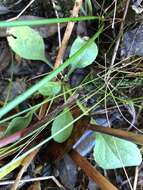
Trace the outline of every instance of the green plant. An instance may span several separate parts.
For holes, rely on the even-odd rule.
[[[61,90],[61,83],[59,82],[55,82],[51,81],[49,82],[38,90],[38,92],[44,96],[49,96],[47,97],[51,96],[50,97],[57,95]]]
[[[3,116],[18,105],[22,102],[28,98],[34,93],[38,90],[43,86],[45,85],[55,77],[66,68],[70,65],[72,61],[78,57],[83,52],[88,48],[99,35],[102,32],[103,28],[104,27],[101,27],[96,34],[81,47],[76,53],[67,60],[59,67],[48,75],[49,76],[44,77],[44,78],[34,85],[29,89],[9,103],[3,108],[0,109],[0,119]]]
[[[102,31],[104,27],[101,27],[98,32],[81,47],[81,48],[56,70],[51,72],[50,74],[34,85],[29,89],[25,92],[12,101],[7,104],[7,105],[0,109],[0,115],[1,117],[17,106],[17,105],[25,100],[29,97],[34,93],[38,91],[40,91],[37,93],[40,93],[45,96],[49,96],[47,100],[45,102],[50,100],[51,95],[53,100],[53,95],[56,95],[59,91],[59,85],[57,89],[57,83],[50,82],[52,81],[50,80],[54,78],[67,67],[71,64],[71,62],[75,59],[90,46],[93,42],[99,35]],[[31,139],[35,138],[39,132],[43,130],[52,120],[49,121],[49,122],[41,126],[40,129],[35,130],[8,147],[0,148],[0,155],[3,155],[4,157],[14,151],[17,151],[24,147],[29,141]],[[30,149],[30,152],[28,151],[15,159],[13,163],[12,160],[8,165],[4,166],[5,170],[1,169],[2,172],[0,177],[4,177],[7,173],[11,171],[20,164],[20,160],[21,160],[27,155],[35,149],[39,148],[37,146],[37,144],[34,148]],[[20,21],[16,21],[12,22],[0,22],[1,27],[13,27],[23,25],[21,26],[28,24],[28,25],[39,24],[43,25],[44,21],[43,24],[41,21],[35,22],[31,21],[27,23],[28,22]],[[11,118],[12,119],[11,124],[12,122],[11,127],[8,133],[12,133],[16,130],[18,130],[14,128],[15,123],[19,124],[20,119],[22,122],[23,118],[23,117],[22,117],[10,116],[10,117],[0,121],[0,123],[7,121]],[[50,137],[43,141],[39,144],[38,145],[40,147],[47,142],[61,133],[62,135],[62,131],[58,131]],[[81,19],[77,18],[71,19],[70,18],[65,20],[63,19],[55,19],[54,22],[59,23],[57,22],[70,21],[84,20],[85,18],[81,18]],[[29,110],[36,109],[40,107],[40,104],[35,106],[34,107],[17,114],[15,115],[19,116],[21,113],[25,113]],[[48,91],[45,87],[48,83],[52,90]],[[27,142],[23,144],[23,140],[27,138],[30,138]],[[30,113],[27,113],[24,117],[28,118],[28,117]],[[93,17],[87,17],[86,19],[93,19]],[[84,116],[82,114],[81,116],[77,118],[77,120],[80,118]],[[19,56],[26,57],[24,56],[23,56],[21,52]],[[15,53],[18,51],[14,49]],[[24,126],[22,127],[27,127],[27,124]],[[48,23],[47,19],[45,23]],[[45,52],[42,52],[42,56],[43,54]],[[29,122],[31,120],[28,120],[28,124]],[[72,120],[73,124],[76,120],[75,120],[73,122]],[[51,19],[50,21],[49,23],[51,23]],[[19,47],[19,43],[15,43],[18,44]],[[72,126],[72,124],[70,125],[66,125]],[[15,27],[14,32],[16,29]],[[65,128],[61,129],[64,130]],[[22,141],[22,144],[18,144],[21,143]],[[32,31],[31,29],[30,32]]]
[[[136,145],[134,143],[111,136],[98,133],[96,133],[96,144],[94,148],[94,153],[93,153],[95,161],[97,162],[99,166],[105,169],[112,169],[125,167],[129,166],[133,166],[140,165],[142,161],[142,157],[140,151]]]
[[[98,51],[98,47],[94,41],[100,34],[103,30],[102,26],[95,35],[91,39],[87,39],[78,37],[73,43],[70,52],[69,59],[64,62],[60,67],[53,71],[47,76],[34,85],[24,93],[19,96],[0,110],[0,117],[2,117],[22,102],[38,91],[41,94],[46,97],[53,97],[62,91],[61,85],[66,88],[66,85],[63,81],[57,82],[50,81],[54,78],[67,67],[70,67],[69,75],[77,68],[83,68],[93,63],[97,57]],[[103,168],[108,169],[119,168],[125,166],[139,165],[141,162],[141,155],[139,150],[135,144],[127,142],[127,141],[107,136],[106,135],[96,134],[96,144],[94,150],[94,157],[96,162]],[[75,119],[74,120],[71,113],[69,107],[67,107],[53,119],[48,122],[40,127],[40,129],[34,131],[24,138],[30,137],[34,139],[36,135],[40,132],[52,122],[52,130],[51,128],[52,135],[44,140],[33,148],[32,148],[2,168],[0,178],[1,178],[14,168],[18,166],[23,158],[30,153],[43,145],[52,139],[60,143],[64,142],[70,135],[72,131],[74,123],[87,114],[98,105],[103,102],[105,98],[111,95],[111,92],[108,92],[104,98],[100,98],[97,104],[96,104],[90,108],[86,108],[80,116]],[[11,23],[0,23],[0,26],[12,26],[8,31],[14,36],[8,37],[8,41],[10,46],[13,50],[16,53],[20,56],[27,59],[42,60],[48,63],[45,57],[44,44],[39,34],[29,27],[28,26],[20,28],[14,27],[15,26],[22,26],[26,24],[25,22],[16,21]],[[23,128],[26,128],[30,122],[32,118],[33,113],[29,112],[23,117],[17,117],[12,120],[9,125],[6,132],[7,135],[12,133],[18,130],[18,126],[21,124]],[[4,155],[25,146],[25,144],[21,144],[21,146],[17,147],[15,146],[24,139],[21,140],[10,146],[0,150],[0,154]],[[31,40],[33,38],[38,40],[38,45],[40,41],[40,44],[37,50],[32,46],[31,42],[32,40],[28,42],[28,44],[21,46],[21,44],[25,44],[25,42],[30,36]],[[34,49],[34,53],[29,55],[27,53],[27,48]],[[104,90],[104,85],[98,89],[100,91]],[[83,103],[79,101],[77,104],[78,106]],[[100,159],[103,153],[104,155],[104,159]],[[23,124],[23,122],[26,118],[27,123]],[[29,25],[33,25],[33,23],[29,21]],[[21,36],[21,30],[25,31]],[[124,155],[126,151],[128,151],[128,155]],[[135,157],[131,159],[131,158],[134,153]],[[108,150],[111,154],[106,154]],[[65,99],[66,100],[65,91],[64,93]],[[56,20],[57,23],[61,20]],[[34,22],[38,24],[41,22]],[[75,92],[71,90],[72,94]],[[128,148],[129,145],[132,148]],[[65,21],[63,18],[62,22]],[[71,21],[70,19],[67,21]]]
[[[29,112],[24,116],[22,117],[17,117],[12,120],[9,124],[5,132],[5,135],[9,135],[14,133],[18,131],[27,127],[30,123],[32,119],[33,114],[35,110],[33,110]]]
[[[7,32],[9,35],[7,38],[9,45],[13,51],[21,57],[25,59],[38,60],[44,61],[46,63],[52,68],[52,65],[50,64],[45,56],[45,49],[44,42],[42,38],[39,34],[38,32],[31,28],[27,26],[24,26],[20,27],[14,27],[8,28]]]
[[[72,61],[70,66],[72,71],[77,68],[84,68],[93,63],[93,62],[96,58],[98,53],[98,49],[96,44],[94,41],[88,48],[88,49],[83,52],[82,53],[81,55],[77,57],[74,61]],[[73,43],[71,47],[70,54],[69,56],[71,57],[73,55],[88,41],[88,38],[87,37],[81,38],[82,37],[77,37]]]
[[[61,129],[65,126],[72,122],[74,120],[70,111],[68,107],[66,107],[63,112],[58,115],[54,120],[52,126],[51,133],[52,131],[52,136],[54,136],[54,134],[55,134]],[[59,143],[61,143],[67,140],[68,139],[72,132],[73,126],[73,125],[72,123],[69,127],[59,134],[54,137],[54,140]]]

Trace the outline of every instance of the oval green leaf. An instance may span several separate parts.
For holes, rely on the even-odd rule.
[[[107,135],[96,133],[96,144],[94,150],[94,158],[98,165],[104,169],[113,169],[125,167],[130,166],[136,166],[140,165],[142,161],[142,157],[140,151],[137,146],[137,145],[131,142]]]
[[[41,87],[38,91],[38,92],[44,96],[54,96],[60,92],[61,90],[61,84],[62,83],[58,82],[51,81],[49,82],[45,85]]]
[[[71,62],[71,66],[74,68],[83,68],[93,63],[93,62],[96,58],[98,53],[98,49],[96,43],[94,42],[87,48],[89,49],[87,49],[80,54],[80,56],[75,59],[74,62]],[[70,57],[74,54],[83,46],[84,46],[87,41],[85,38],[77,37],[73,43],[71,47],[70,53]]]
[[[74,120],[73,119],[73,118],[71,113],[68,107],[66,108],[65,108],[63,112],[58,115],[55,119],[52,125],[52,131],[51,129],[52,135],[54,135],[59,131],[65,127]],[[72,133],[73,125],[72,123],[69,127],[68,125],[68,129],[67,127],[66,129],[55,136],[53,138],[56,142],[61,143],[67,140],[71,134]]]
[[[45,61],[45,51],[44,42],[42,38],[38,32],[31,28],[27,26],[22,26],[24,27],[13,27],[8,29],[8,34],[12,35],[7,37],[7,38],[9,45],[13,51],[21,57],[25,59],[36,60],[40,60]]]
[[[29,112],[24,116],[22,117],[17,117],[12,120],[7,128],[5,132],[5,135],[9,135],[21,130],[27,127],[28,127],[28,126],[30,123],[32,119],[33,113],[34,111],[33,110]]]

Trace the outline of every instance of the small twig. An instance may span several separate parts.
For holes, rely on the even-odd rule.
[[[35,0],[31,0],[26,6],[17,16],[7,20],[8,21],[12,21],[17,19],[28,9]]]
[[[18,188],[19,184],[24,172],[25,172],[32,161],[37,154],[39,150],[38,148],[37,150],[36,150],[31,153],[25,158],[24,159],[21,164],[22,166],[22,167],[18,174],[14,184],[12,185],[11,190],[16,190]]]
[[[120,26],[119,33],[116,43],[113,53],[112,59],[111,62],[111,66],[113,66],[116,58],[117,53],[120,43],[121,38],[121,34],[123,33],[124,24],[128,9],[130,1],[131,0],[127,0],[124,12],[123,18]]]
[[[67,27],[65,31],[64,37],[63,38],[62,43],[60,48],[55,62],[54,69],[58,68],[62,62],[65,51],[69,40],[74,26],[76,24],[73,22],[69,22],[67,25]],[[82,0],[75,0],[75,3],[73,8],[71,17],[78,17],[78,15],[80,8],[82,4]]]
[[[86,175],[92,179],[101,189],[102,190],[119,190],[116,187],[101,174],[97,171],[95,167],[94,167],[83,157],[76,151],[72,149],[69,154],[73,161],[84,171]]]
[[[128,132],[123,130],[111,128],[108,127],[108,128],[103,127],[95,125],[91,125],[89,124],[87,128],[91,130],[105,134],[111,135],[112,136],[119,137],[119,138],[133,142],[137,143],[135,144],[143,145],[143,135],[137,134],[132,132]]]
[[[115,21],[116,14],[117,8],[117,0],[114,0],[114,4],[115,4],[113,17],[112,25],[112,29],[114,29]]]
[[[20,180],[20,184],[19,185],[23,183],[26,183],[40,181],[51,180],[52,179],[55,183],[56,185],[62,188],[63,188],[63,187],[54,176],[47,176],[43,177],[40,177],[28,179],[24,179]],[[15,180],[10,180],[8,181],[4,181],[0,182],[0,186],[10,185],[15,183]]]
[[[60,23],[57,23],[58,31],[58,35],[59,47],[61,47],[61,34],[60,27]],[[59,18],[58,11],[56,9],[55,1],[54,0],[50,0],[52,1],[52,3],[55,13],[56,17]]]
[[[138,182],[137,184],[138,180],[139,173],[139,169],[138,165],[135,169],[135,175],[134,179],[133,190],[137,190],[137,188]]]

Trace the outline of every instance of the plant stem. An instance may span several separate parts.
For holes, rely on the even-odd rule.
[[[51,69],[53,69],[53,65],[49,62],[47,58],[46,57],[41,60],[46,63]]]

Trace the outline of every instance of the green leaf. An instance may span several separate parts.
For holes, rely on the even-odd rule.
[[[32,119],[33,113],[34,111],[33,110],[29,112],[23,117],[17,117],[12,120],[7,128],[5,132],[5,135],[9,135],[21,130],[27,127],[28,127],[28,126],[30,123]]]
[[[87,48],[89,49],[87,49],[80,54],[81,55],[77,57],[74,61],[75,62],[71,62],[72,69],[73,68],[83,68],[91,64],[92,64],[92,63],[96,58],[98,53],[98,49],[96,43],[94,42]],[[80,48],[86,44],[87,40],[85,38],[77,37],[73,43],[71,47],[70,53],[70,57],[80,49]]]
[[[130,166],[136,166],[140,165],[142,161],[142,157],[140,151],[137,146],[137,145],[131,142],[125,140],[119,139],[121,138],[111,137],[111,136],[98,133],[96,133],[96,144],[94,150],[94,158],[96,162],[97,162],[99,166],[105,169],[112,169],[125,167]]]
[[[9,45],[13,51],[21,57],[25,59],[36,60],[41,60],[45,62],[46,62],[45,51],[44,42],[42,38],[38,32],[31,28],[27,26],[22,26],[24,27],[13,27],[8,29],[8,34],[12,35],[7,37],[7,38]]]
[[[71,113],[68,107],[66,108],[65,108],[63,112],[58,115],[55,119],[52,125],[52,135],[56,135],[55,134],[66,126],[73,121],[73,118]],[[72,133],[73,125],[72,123],[70,126],[63,131],[58,134],[52,138],[56,141],[56,142],[61,143],[67,140],[71,134]]]
[[[38,91],[38,92],[44,96],[54,96],[60,92],[61,90],[61,83],[60,82],[56,82],[50,81],[52,82],[49,82],[45,85],[41,87]]]

